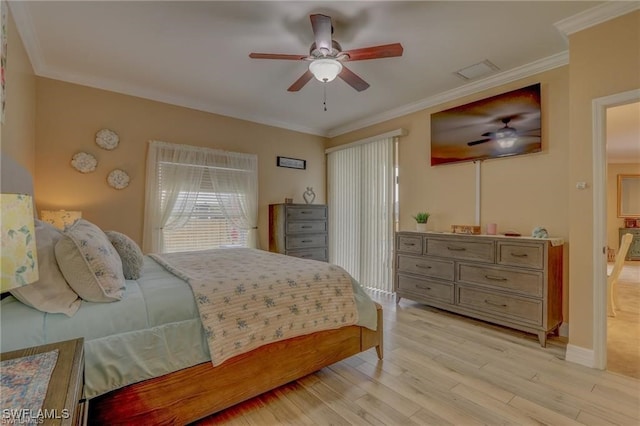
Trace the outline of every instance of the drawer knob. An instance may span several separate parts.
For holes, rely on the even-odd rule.
[[[416,285],[416,288],[424,290],[429,290],[430,292],[431,288],[432,287],[427,287],[419,285]]]
[[[414,246],[417,244],[413,243],[404,243],[404,245],[409,246]]]
[[[313,242],[313,240],[303,240],[300,242],[307,243]]]
[[[528,254],[524,253],[512,253],[510,254],[514,257],[518,257],[521,258],[528,257]]]
[[[415,267],[423,269],[431,269],[432,267],[432,266],[417,264],[416,263]]]
[[[485,299],[484,302],[489,305],[501,307],[506,308],[507,306],[507,304],[502,304],[490,301],[490,300]]]
[[[311,228],[311,226],[305,225],[306,226],[301,226],[302,229],[306,229]]]
[[[465,251],[466,249],[467,248],[461,247],[457,247],[447,246],[447,249],[451,251]]]
[[[498,281],[507,281],[508,279],[504,277],[489,275],[485,275],[485,278],[489,280]]]

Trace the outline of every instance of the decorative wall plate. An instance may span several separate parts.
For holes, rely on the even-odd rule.
[[[116,189],[122,189],[126,188],[129,184],[130,178],[128,174],[124,171],[120,169],[115,169],[110,172],[107,178],[107,181],[110,186]]]
[[[79,152],[72,157],[71,164],[76,170],[82,173],[89,173],[95,171],[97,166],[97,162],[96,158],[92,155],[88,153],[84,152]]]
[[[96,144],[102,148],[106,150],[113,150],[118,146],[119,142],[119,136],[113,131],[109,129],[102,129],[96,133]]]

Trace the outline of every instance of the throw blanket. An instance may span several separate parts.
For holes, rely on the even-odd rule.
[[[232,248],[179,253],[151,254],[153,258],[171,272],[188,282],[193,290],[207,338],[213,365],[218,365],[230,358],[270,343],[320,331],[338,328],[356,323],[358,319],[350,275],[340,267],[321,262],[296,258],[254,249]]]

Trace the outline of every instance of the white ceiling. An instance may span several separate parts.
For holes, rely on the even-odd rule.
[[[463,95],[565,64],[568,60],[566,34],[628,11],[630,2],[540,1],[401,2],[397,1],[353,2],[302,1],[217,2],[211,1],[68,1],[9,1],[10,9],[37,75],[99,88],[318,135],[333,136],[388,118],[401,115]],[[309,17],[311,13],[322,13],[333,17],[334,37],[345,50],[398,42],[405,48],[403,57],[350,62],[345,64],[372,86],[360,93],[338,79],[326,85],[327,111],[323,111],[323,83],[313,80],[297,93],[287,92],[287,88],[306,71],[306,61],[258,60],[248,58],[249,52],[296,54],[307,54],[313,38]],[[456,70],[488,59],[500,69],[496,73],[476,81],[465,81],[453,74]]]

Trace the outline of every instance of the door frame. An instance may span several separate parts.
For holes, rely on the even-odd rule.
[[[607,108],[633,103],[640,102],[640,89],[636,89],[595,99],[592,101],[593,145],[593,271],[593,322],[594,368],[605,369],[607,362],[606,356],[607,352],[607,258],[606,254],[607,246],[607,166],[606,143],[606,132]]]

